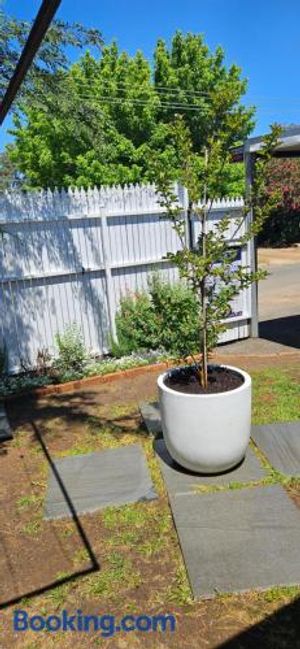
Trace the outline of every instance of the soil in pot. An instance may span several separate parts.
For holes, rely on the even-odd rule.
[[[244,383],[244,379],[242,375],[235,371],[221,366],[209,366],[208,371],[208,385],[207,389],[203,389],[199,381],[199,369],[194,366],[190,366],[188,367],[178,368],[171,371],[164,381],[165,385],[171,389],[186,394],[205,394],[225,392],[236,389]]]

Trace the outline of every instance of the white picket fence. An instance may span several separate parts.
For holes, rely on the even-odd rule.
[[[87,349],[95,353],[106,353],[109,349],[109,334],[115,335],[115,316],[121,296],[147,287],[148,274],[158,270],[162,277],[171,282],[177,279],[177,272],[168,261],[162,259],[168,251],[175,251],[180,247],[180,243],[158,200],[154,185],[79,190],[6,193],[0,195],[0,228],[3,234],[0,239],[0,344],[6,343],[10,371],[18,371],[23,364],[34,366],[39,350],[46,348],[55,354],[55,334],[64,330],[66,325],[75,322],[81,327]],[[251,312],[249,291],[243,291],[233,305],[234,316],[229,320],[229,327],[220,342],[248,336]],[[243,206],[243,199],[225,200],[214,203],[210,219],[211,226],[229,210],[233,217],[229,235],[236,234],[232,244],[238,245],[240,232],[235,232],[235,218]],[[240,263],[250,265],[250,245],[240,250]],[[178,196],[185,215],[187,206],[186,191],[177,185]],[[192,227],[194,239],[199,235],[199,222],[194,218]]]

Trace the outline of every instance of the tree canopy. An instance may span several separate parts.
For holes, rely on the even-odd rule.
[[[0,152],[0,192],[5,190],[11,187],[18,182],[17,174],[17,170],[15,164],[11,160],[8,153],[8,149],[7,151]]]
[[[49,28],[22,86],[21,95],[25,95],[31,88],[32,92],[37,78],[43,79],[44,84],[51,83],[54,74],[59,70],[69,68],[70,62],[66,49],[67,45],[80,49],[88,45],[92,45],[99,49],[104,44],[99,29],[89,29],[78,23],[71,24],[60,20],[54,20]],[[1,63],[0,74],[0,95],[2,95],[12,75],[28,36],[32,23],[28,21],[21,20],[8,16],[0,7],[0,59]]]
[[[152,181],[152,156],[159,156],[169,164],[173,161],[174,179],[178,170],[170,126],[176,114],[183,116],[191,134],[193,149],[198,156],[199,168],[203,163],[203,151],[214,132],[220,132],[220,124],[226,124],[226,140],[223,144],[229,148],[246,137],[252,129],[254,109],[243,106],[241,99],[246,89],[246,81],[241,78],[241,70],[235,65],[226,68],[223,49],[210,52],[201,35],[176,32],[169,47],[162,39],[157,42],[152,66],[140,50],[133,57],[120,50],[115,42],[102,48],[101,56],[95,58],[87,51],[79,61],[65,69],[60,64],[50,73],[52,83],[45,86],[43,76],[37,75],[29,92],[23,99],[20,112],[15,116],[13,133],[16,139],[10,153],[11,158],[24,175],[24,186],[37,188],[72,185],[82,186]],[[226,160],[220,191],[224,195],[237,195],[243,192],[243,165],[230,165]]]

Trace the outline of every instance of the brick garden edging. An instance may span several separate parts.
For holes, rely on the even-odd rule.
[[[165,361],[160,363],[140,366],[102,375],[97,375],[63,383],[57,384],[51,384],[42,387],[6,395],[2,400],[11,400],[26,396],[34,396],[41,397],[53,394],[60,394],[75,391],[90,385],[97,384],[111,383],[125,377],[134,377],[146,372],[152,372],[163,371],[176,364],[175,361]],[[281,352],[266,354],[239,354],[236,358],[251,359],[264,359],[269,360],[279,358],[289,358],[293,356],[300,356],[300,352],[290,351],[292,352]],[[230,364],[235,356],[235,354],[222,355],[217,353],[212,354],[212,359],[223,364]]]
[[[121,370],[111,373],[78,379],[64,383],[56,384],[51,384],[41,387],[22,391],[5,396],[4,401],[26,396],[46,396],[52,394],[58,394],[78,390],[83,387],[97,383],[109,383],[124,377],[134,377],[146,371],[153,372],[166,369],[173,364],[167,361],[152,365],[147,365]]]

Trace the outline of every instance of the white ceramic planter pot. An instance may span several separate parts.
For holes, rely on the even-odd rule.
[[[246,372],[231,366],[221,366],[239,373],[244,379],[243,384],[239,387],[226,392],[206,394],[187,394],[176,391],[166,386],[164,382],[167,372],[158,377],[158,385],[163,434],[166,446],[172,458],[182,466],[195,472],[211,474],[226,471],[238,464],[244,457],[250,439],[251,421],[251,378]]]

